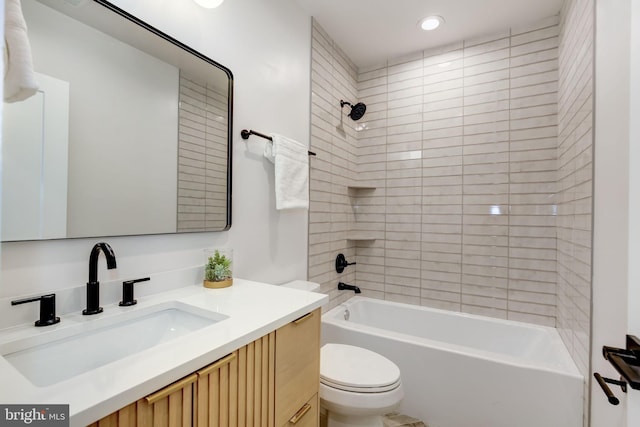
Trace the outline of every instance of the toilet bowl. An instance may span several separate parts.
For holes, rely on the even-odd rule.
[[[327,427],[383,427],[382,416],[396,408],[404,396],[399,369],[393,362],[374,352],[363,348],[343,344],[327,343],[321,349],[320,378],[321,376],[320,393],[321,408],[327,412]]]

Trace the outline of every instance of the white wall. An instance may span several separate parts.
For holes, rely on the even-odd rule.
[[[628,158],[629,154],[629,73],[630,1],[600,1],[596,2],[596,36],[595,95],[594,206],[592,348],[592,372],[598,372],[605,377],[618,378],[616,371],[602,356],[602,345],[624,347],[627,328],[628,270],[629,172]],[[610,405],[595,380],[591,383],[591,427],[622,427],[628,425],[626,418],[626,395],[613,385],[612,390],[621,401],[619,406]],[[638,392],[630,389],[628,395]]]
[[[2,183],[3,185],[2,176],[2,134],[0,131],[0,205],[2,202]],[[0,0],[0,32],[4,35],[4,0]],[[2,113],[4,103],[0,103],[0,127],[3,123]],[[4,59],[0,63],[0,72],[1,70],[4,77],[4,68],[5,70]],[[0,88],[0,99],[4,99],[4,84]],[[2,53],[3,53],[2,57],[4,58],[6,54],[4,49],[6,49],[6,44],[2,43]],[[0,206],[0,225],[2,222],[2,206]],[[1,260],[2,246],[0,243],[0,267],[1,265]],[[2,231],[0,226],[0,242],[2,237]],[[1,288],[1,280],[0,282],[0,290]]]
[[[640,337],[640,264],[636,261],[640,259],[640,167],[640,121],[631,119],[630,124],[630,156],[629,171],[630,177],[629,216],[630,220],[629,231],[629,259],[637,262],[629,262],[628,322],[628,332]],[[640,0],[631,0],[631,32],[630,55],[630,76],[635,76],[630,81],[630,118],[640,118],[640,66]],[[640,425],[640,392],[631,392],[628,399],[627,425],[632,426]]]
[[[234,249],[235,276],[275,283],[306,278],[307,240],[307,211],[275,212],[273,166],[262,158],[263,140],[253,137],[245,142],[239,136],[241,128],[251,128],[264,132],[277,132],[308,143],[309,126],[310,18],[291,0],[227,0],[219,9],[210,10],[202,9],[190,0],[117,0],[115,4],[190,46],[230,68],[235,76],[233,144],[233,224],[229,232],[111,238],[103,239],[111,244],[118,258],[118,268],[107,272],[101,259],[99,279],[104,280],[136,277],[140,275],[201,263],[203,259],[202,247],[227,246]],[[61,241],[6,243],[1,246],[0,297],[33,294],[66,287],[81,286],[87,281],[89,251],[97,239],[78,239]]]

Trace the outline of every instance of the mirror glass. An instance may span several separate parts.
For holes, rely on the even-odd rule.
[[[102,0],[22,0],[39,90],[36,95],[22,102],[5,103],[3,107],[2,182],[2,241],[10,241],[228,230],[231,223],[231,132],[233,79],[230,70]]]

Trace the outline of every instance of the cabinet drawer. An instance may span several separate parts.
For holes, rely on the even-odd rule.
[[[288,425],[289,420],[318,392],[319,385],[320,331],[320,308],[280,328],[276,332],[275,379],[276,398],[275,403],[275,426]]]
[[[282,427],[318,427],[319,423],[319,406],[318,395],[316,394],[300,408],[294,414]]]

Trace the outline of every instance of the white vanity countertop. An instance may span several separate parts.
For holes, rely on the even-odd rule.
[[[328,295],[303,291],[239,279],[235,279],[232,287],[221,289],[207,289],[201,286],[189,286],[160,294],[139,298],[136,306],[120,308],[117,304],[104,306],[104,313],[92,316],[83,316],[79,313],[62,316],[60,324],[41,328],[22,326],[0,330],[0,345],[19,339],[32,336],[36,339],[41,335],[102,317],[115,316],[126,311],[139,310],[164,302],[177,301],[223,314],[230,317],[175,339],[49,386],[37,387],[24,377],[4,358],[0,356],[0,404],[70,404],[71,426],[85,426],[195,371],[266,334],[319,307],[328,301]]]

